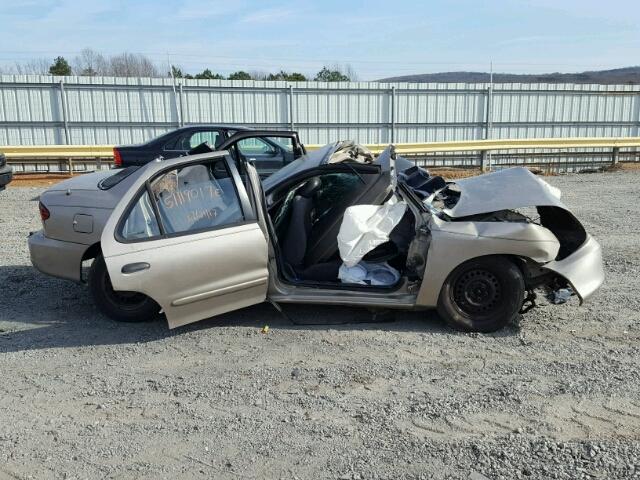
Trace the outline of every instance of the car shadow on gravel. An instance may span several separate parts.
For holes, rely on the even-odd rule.
[[[168,329],[166,322],[162,317],[157,321],[134,323],[119,323],[111,320],[96,310],[85,286],[49,277],[28,266],[0,266],[0,291],[4,300],[0,304],[0,353],[18,352],[43,349],[153,342],[175,336],[181,336],[204,330],[235,327],[260,330],[267,325],[272,330],[327,330],[354,331],[377,330],[424,333],[434,335],[463,335],[448,327],[438,316],[435,311],[410,311],[392,310],[371,312],[365,308],[307,305],[284,305],[282,314],[268,302],[225,314],[172,330]],[[517,335],[519,329],[516,324],[492,335],[497,337]]]

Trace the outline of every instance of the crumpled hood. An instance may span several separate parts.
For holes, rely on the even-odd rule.
[[[451,208],[446,208],[442,211],[450,217],[457,218],[509,209],[540,206],[555,206],[568,210],[560,199],[560,190],[552,186],[523,167],[515,167],[477,176],[459,180],[455,182],[460,192],[460,197],[457,203]]]

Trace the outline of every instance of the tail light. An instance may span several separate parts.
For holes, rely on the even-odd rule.
[[[116,167],[121,167],[122,165],[122,160],[121,155],[118,149],[114,147],[113,150],[114,163]]]
[[[50,218],[50,212],[42,202],[39,202],[39,210],[41,218],[43,222]]]

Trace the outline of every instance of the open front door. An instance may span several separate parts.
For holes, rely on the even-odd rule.
[[[264,301],[268,285],[268,259],[267,240],[257,221],[255,201],[251,200],[234,162],[223,151],[162,162],[149,166],[116,208],[104,229],[101,240],[102,250],[114,290],[141,292],[154,299],[165,312],[170,329]]]
[[[297,132],[285,131],[255,130],[257,131],[239,131],[217,147],[216,150],[228,150],[238,162],[248,162],[255,166],[259,174],[263,179],[306,153],[304,147],[301,143]]]

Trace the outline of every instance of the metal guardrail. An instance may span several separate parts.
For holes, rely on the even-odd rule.
[[[10,163],[14,160],[19,160],[25,158],[31,159],[44,158],[60,159],[73,158],[113,158],[113,145],[50,145],[46,146],[0,146],[0,152],[4,154]]]
[[[396,145],[396,153],[412,154],[446,152],[479,151],[520,150],[531,149],[561,149],[584,148],[609,148],[640,147],[640,137],[628,137],[624,138],[581,138],[537,139],[502,139],[434,142],[424,143],[408,143]],[[386,148],[386,144],[366,145],[373,153],[378,153]]]
[[[593,149],[610,149],[611,163],[618,163],[621,148],[640,148],[640,137],[624,137],[622,138],[564,138],[530,139],[499,139],[395,144],[396,152],[414,157],[423,155],[423,158],[433,158],[433,153],[468,152],[478,152],[480,156],[480,168],[485,169],[489,166],[488,161],[490,153],[518,150],[528,151],[523,155],[532,156],[532,151],[549,150]],[[113,145],[52,145],[50,146],[0,146],[0,152],[4,153],[10,165],[36,164],[59,165],[62,171],[74,171],[74,164],[93,164],[99,166],[111,163],[113,156]],[[364,145],[376,154],[387,148],[388,144]],[[570,155],[580,156],[593,154],[593,152],[575,152]],[[322,145],[306,145],[307,150],[314,150]],[[595,152],[606,157],[607,152]]]

